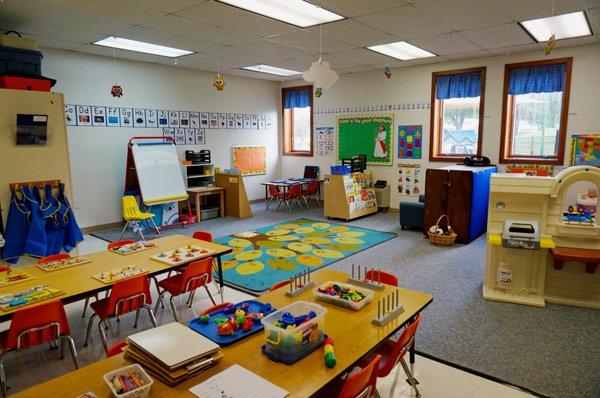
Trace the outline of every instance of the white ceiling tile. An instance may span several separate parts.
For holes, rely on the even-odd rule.
[[[233,69],[228,74],[236,76],[265,80],[277,81],[284,82],[282,81],[293,80],[298,79],[298,76],[289,77],[279,76],[263,73],[251,71],[240,69]]]
[[[345,42],[349,43],[358,47],[364,47],[393,42],[398,40],[396,37],[389,34],[373,28],[365,24],[353,19],[344,20],[326,24],[322,26],[322,34],[325,36],[333,37]],[[319,27],[312,27],[307,30],[311,31],[317,35],[319,32]]]
[[[332,55],[326,54],[328,55],[323,55],[323,60],[329,62],[331,68],[336,70],[341,69],[355,67],[366,66],[363,64],[355,60],[351,60],[342,58]]]
[[[389,64],[393,62],[397,61],[397,59],[387,56],[371,50],[360,48],[362,49],[355,49],[333,53],[330,55],[340,58],[358,63],[362,65]]]
[[[599,35],[600,33],[600,7],[599,7],[587,11],[586,13],[591,26],[592,31],[595,35]]]
[[[552,16],[552,5],[554,2],[554,15],[558,15],[583,10],[587,8],[600,7],[600,0],[558,0],[553,2],[552,0],[495,0],[498,6],[504,10],[508,15],[516,21],[522,21],[547,17]]]
[[[307,30],[300,30],[271,37],[270,40],[286,45],[298,47],[310,50],[314,52],[318,52],[321,46],[323,52],[328,52],[339,51],[353,48],[353,46],[344,42],[332,38],[328,36],[322,36],[321,41],[318,33],[313,33]]]
[[[172,47],[195,52],[210,50],[222,46],[219,44],[198,39],[160,31],[146,27],[139,26],[120,33],[121,37],[160,45]]]
[[[438,63],[448,61],[447,57],[441,56],[436,56],[438,57],[434,57],[424,58],[414,59],[406,61],[408,64],[412,66],[417,65],[421,65]]]
[[[25,36],[37,41],[38,47],[45,48],[51,48],[65,50],[74,50],[86,43],[67,40],[50,38],[42,36]]]
[[[244,43],[243,47],[258,53],[273,56],[285,58],[294,58],[311,55],[316,52],[282,44],[266,39],[261,39],[252,42]],[[235,47],[240,47],[239,45]]]
[[[597,42],[597,39],[600,35],[596,35],[594,36],[590,36],[558,40],[556,43],[556,47],[554,48],[567,47],[578,46],[592,44]],[[600,52],[600,48],[598,51]]]
[[[444,58],[448,59],[449,60],[457,60],[470,59],[479,58],[483,57],[490,56],[490,53],[486,50],[478,50],[480,51],[475,51],[466,53],[454,54],[444,56]]]
[[[212,1],[197,4],[175,14],[202,22],[222,26],[243,32],[246,34],[259,37],[266,37],[289,32],[300,28],[271,19],[234,7],[225,4]]]
[[[360,67],[365,65],[355,61],[341,58],[328,54],[322,54],[322,60],[329,63],[331,68],[336,70],[345,68]],[[318,59],[318,55],[289,60],[288,60],[283,63],[284,67],[300,71],[305,71],[309,69],[312,62],[316,62]]]
[[[250,65],[248,61],[241,59],[223,56],[218,56],[213,54],[203,53],[196,53],[181,58],[182,62],[184,60],[187,62],[213,65],[216,70],[218,64],[225,66],[233,68],[237,68]]]
[[[312,2],[319,5],[326,9],[346,17],[354,17],[372,13],[392,8],[406,4],[406,1],[398,0],[371,0],[367,1],[363,0],[318,0]]]
[[[490,49],[504,47],[508,45],[519,45],[533,43],[534,41],[524,30],[521,26],[514,22],[512,23],[464,31],[460,32],[460,34],[472,42],[485,49]]]
[[[528,52],[532,52],[539,51],[542,56],[543,54],[543,44],[537,43],[527,44],[518,46],[514,46],[492,49],[486,51],[492,55],[509,55],[515,53]]]
[[[228,46],[206,51],[206,53],[220,57],[226,57],[234,59],[238,59],[244,61],[246,65],[250,65],[265,64],[274,66],[278,66],[286,59],[283,57],[273,56],[259,53],[252,48],[244,45],[239,47],[233,46]]]
[[[356,18],[360,21],[365,23],[374,28],[396,36],[403,40],[451,32],[451,29],[438,21],[427,16],[423,13],[410,5],[406,5],[392,9]],[[386,43],[377,43],[381,45]]]
[[[459,33],[449,33],[441,35],[432,36],[409,40],[409,42],[414,45],[437,55],[443,55],[468,52],[480,50],[481,48],[464,39]]]
[[[209,0],[167,0],[169,1],[161,0],[125,0],[129,3],[139,6],[150,8],[156,10],[162,11],[166,13],[173,13],[184,9],[194,5],[200,4]]]
[[[503,10],[495,5],[494,1],[488,0],[424,0],[413,4],[417,9],[429,16],[438,22],[450,27],[453,30],[458,31],[511,22],[511,20]]]

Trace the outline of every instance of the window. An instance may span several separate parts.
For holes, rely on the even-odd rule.
[[[572,58],[557,59],[513,64],[506,64],[505,69],[500,157],[500,163],[509,163],[520,162],[544,164],[563,164],[564,156],[566,128],[568,111]]]
[[[313,122],[312,110],[313,86],[282,88],[283,142],[283,155],[296,156],[313,156],[312,130]]]
[[[430,161],[453,161],[463,158],[468,155],[480,155],[482,138],[484,100],[486,67],[478,67],[466,69],[438,72],[432,74],[431,122]]]

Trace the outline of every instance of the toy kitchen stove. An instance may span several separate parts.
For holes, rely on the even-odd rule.
[[[511,248],[535,250],[540,250],[540,238],[539,223],[530,221],[506,220],[504,222],[502,236],[502,246],[506,248]]]

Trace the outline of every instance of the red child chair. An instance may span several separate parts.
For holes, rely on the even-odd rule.
[[[290,202],[294,203],[295,202],[297,203],[301,210],[302,208],[300,200],[302,196],[302,192],[301,185],[299,184],[290,185],[284,197],[284,200],[289,210],[291,211]]]
[[[377,396],[376,390],[377,370],[381,356],[377,355],[367,366],[354,373],[349,374],[341,390],[338,395],[338,398],[366,398],[372,396]]]
[[[0,272],[3,272],[11,270],[11,269],[10,265],[6,264],[0,264]]]
[[[53,343],[60,338],[60,351],[61,359],[64,358],[64,347],[65,341],[68,342],[72,357],[73,363],[76,369],[79,367],[76,349],[73,340],[70,335],[70,330],[63,304],[59,301],[51,301],[32,307],[16,311],[13,316],[9,329],[0,333],[0,341],[2,352],[0,359],[0,382],[3,396],[7,397],[7,388],[6,377],[4,369],[4,360],[10,352],[23,350],[28,348],[33,347],[46,343]]]
[[[282,192],[280,190],[278,186],[274,185],[268,185],[268,190],[269,198],[266,204],[266,210],[268,210],[270,205],[271,204],[273,200],[277,199],[278,203],[277,204],[277,210],[278,210],[280,206],[282,201],[284,200],[284,196]]]
[[[84,347],[87,347],[94,319],[97,315],[99,319],[98,327],[102,344],[106,352],[107,350],[107,340],[103,326],[108,319],[120,316],[135,311],[136,313],[135,318],[134,329],[137,325],[140,311],[143,307],[148,312],[150,319],[155,328],[157,325],[154,315],[150,307],[152,300],[149,289],[149,280],[144,274],[133,278],[117,282],[112,287],[109,297],[96,301],[90,305],[94,313],[90,318],[87,327],[85,342]]]
[[[365,279],[370,280],[381,281],[381,283],[393,286],[398,287],[399,284],[397,276],[383,271],[368,270],[365,275]]]
[[[184,272],[178,274],[167,278],[159,282],[159,286],[162,290],[158,298],[154,311],[156,312],[160,304],[165,293],[169,292],[170,296],[169,301],[171,310],[176,322],[178,319],[173,298],[178,296],[187,292],[191,293],[200,287],[204,287],[213,305],[217,305],[209,290],[207,284],[211,282],[212,278],[212,258],[206,258],[201,260],[193,262],[187,266]]]
[[[269,288],[269,292],[271,292],[283,287],[291,284],[291,281],[288,279],[276,283]]]
[[[212,242],[213,240],[212,234],[206,231],[197,231],[191,236],[195,239],[202,240],[200,241]],[[213,282],[216,288],[218,293],[220,293],[220,287],[216,279],[213,278]],[[217,263],[213,260],[213,270],[214,272],[218,272],[218,267]],[[193,292],[189,301],[189,302],[190,307],[193,300]]]
[[[106,352],[106,357],[109,358],[119,354],[123,351],[121,350],[128,345],[126,339],[115,344],[108,348]]]
[[[319,193],[319,182],[317,181],[310,181],[307,186],[307,188],[302,190],[302,196],[306,205],[309,206],[309,199],[314,198],[316,201],[318,206],[320,206]]]
[[[115,249],[119,248],[119,247],[134,243],[135,243],[135,241],[130,239],[126,239],[124,240],[119,240],[108,244],[108,250]]]

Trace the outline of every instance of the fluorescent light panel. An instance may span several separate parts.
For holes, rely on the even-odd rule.
[[[389,56],[395,58],[402,60],[407,60],[419,58],[435,57],[436,55],[413,45],[403,41],[399,42],[392,43],[367,47],[369,49]]]
[[[241,68],[241,69],[259,72],[269,74],[280,76],[289,76],[298,75],[302,73],[302,72],[281,68],[276,67],[263,64],[261,64],[254,66],[250,66]]]
[[[341,15],[328,11],[313,4],[302,0],[217,0],[223,3],[231,5],[239,8],[300,27],[304,28],[320,24],[345,19]]]
[[[177,57],[191,54],[194,52],[185,50],[169,47],[128,39],[111,36],[93,43],[93,44],[108,47],[132,51],[156,55],[168,57]]]
[[[577,37],[588,36],[592,34],[588,21],[583,11],[559,15],[551,17],[519,22],[538,42],[546,42],[553,33],[556,39],[564,39]]]

